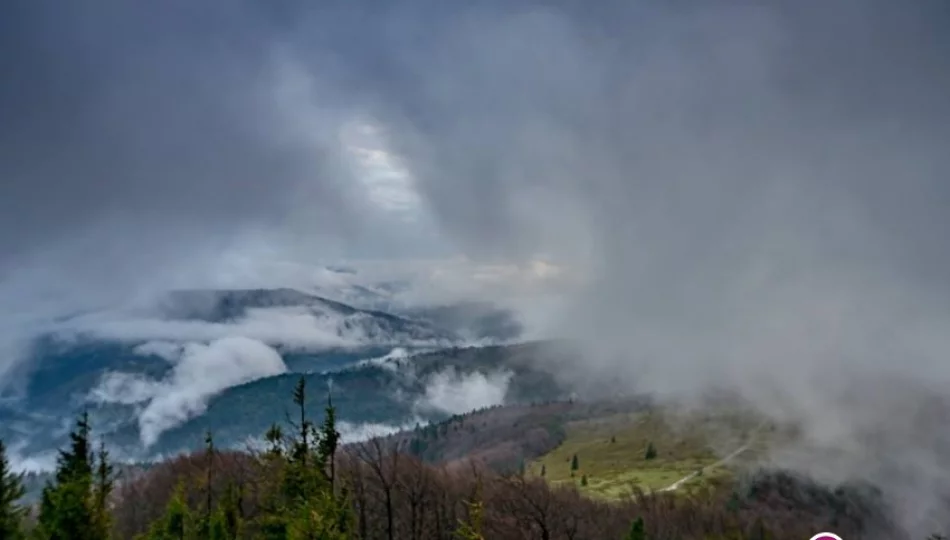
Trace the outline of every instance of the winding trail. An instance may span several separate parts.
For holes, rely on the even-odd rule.
[[[745,443],[728,455],[723,458],[692,473],[678,480],[672,484],[657,491],[660,492],[668,492],[677,490],[684,484],[709,470],[725,464],[732,460],[739,455],[749,449],[751,445],[754,441],[757,434],[765,424],[765,421],[753,430],[748,439]]]

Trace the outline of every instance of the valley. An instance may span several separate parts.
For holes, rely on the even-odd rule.
[[[292,290],[182,292],[171,306],[162,306],[163,319],[95,326],[86,321],[69,331],[42,337],[33,348],[39,359],[20,399],[4,401],[1,439],[12,441],[17,456],[50,459],[69,437],[70,419],[87,410],[95,438],[106,444],[117,462],[116,477],[123,495],[150,505],[150,520],[158,519],[171,494],[172,478],[189,478],[200,465],[208,434],[228,462],[254,468],[267,444],[264,436],[274,425],[293,426],[289,419],[301,412],[320,426],[331,402],[341,439],[340,455],[349,474],[379,466],[377,474],[423,474],[400,481],[469,482],[492,481],[493,512],[507,513],[505,499],[529,498],[523,504],[573,505],[605,512],[616,531],[644,511],[662,522],[670,512],[728,512],[717,519],[753,526],[757,515],[769,515],[772,521],[841,519],[843,514],[855,528],[882,518],[861,487],[837,487],[833,492],[771,466],[769,454],[794,440],[794,431],[773,426],[729,398],[685,405],[622,392],[621,385],[592,387],[575,364],[581,352],[554,341],[510,343],[513,327],[481,307],[416,311],[417,318],[358,308]],[[26,501],[36,501],[51,475],[44,471],[25,476]],[[296,411],[289,397],[301,381],[307,389],[303,411]],[[481,342],[473,344],[460,337],[474,320]],[[320,343],[303,341],[288,329],[322,337]],[[141,530],[145,518],[125,516],[132,530]],[[125,334],[138,324],[150,330],[142,334]],[[334,340],[356,337],[360,339],[344,347]],[[439,313],[450,320],[439,326]]]

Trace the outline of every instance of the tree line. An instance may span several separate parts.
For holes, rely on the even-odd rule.
[[[342,446],[333,403],[328,399],[323,420],[318,426],[305,412],[306,384],[302,377],[293,391],[294,417],[267,430],[264,449],[242,451],[217,449],[209,432],[202,451],[172,458],[146,470],[117,475],[105,446],[94,445],[88,415],[78,417],[67,448],[59,452],[55,475],[44,488],[38,505],[24,506],[22,476],[13,472],[0,441],[0,540],[108,540],[115,539],[170,540],[318,539],[451,540],[537,539],[544,540],[604,539],[653,540],[770,540],[809,538],[819,530],[833,530],[845,538],[867,537],[871,533],[902,539],[873,498],[855,492],[829,491],[787,474],[761,475],[743,484],[710,485],[685,493],[645,493],[632,489],[630,495],[614,502],[583,497],[574,486],[551,485],[542,478],[530,478],[521,471],[501,473],[477,461],[458,460],[440,464],[425,463],[412,453],[407,441],[387,436]]]

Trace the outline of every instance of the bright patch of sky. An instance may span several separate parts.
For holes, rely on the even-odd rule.
[[[421,206],[421,199],[415,189],[414,180],[405,163],[394,153],[388,147],[383,129],[370,120],[357,119],[344,124],[340,136],[342,144],[349,154],[350,159],[357,172],[356,176],[363,184],[367,191],[368,198],[381,209],[397,214],[405,221],[415,222],[420,218]]]

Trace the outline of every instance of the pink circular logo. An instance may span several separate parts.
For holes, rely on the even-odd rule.
[[[828,532],[822,532],[812,537],[810,540],[842,540],[841,536]]]

